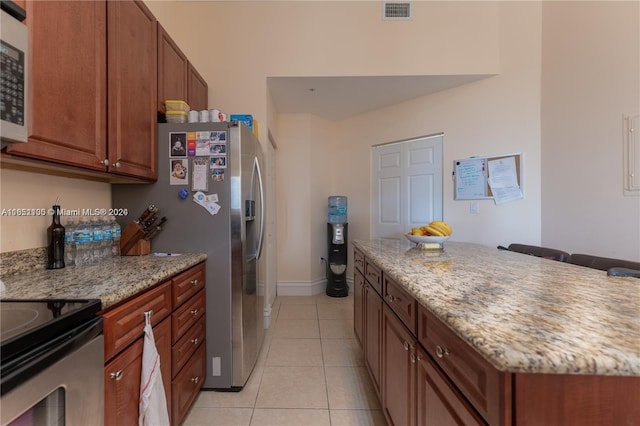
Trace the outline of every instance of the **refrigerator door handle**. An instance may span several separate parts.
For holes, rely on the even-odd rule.
[[[264,191],[261,171],[259,162],[258,157],[254,157],[254,168],[257,173],[259,189],[260,193],[260,224],[259,237],[258,244],[256,252],[256,258],[259,259],[261,255],[261,251],[263,242],[264,232]]]

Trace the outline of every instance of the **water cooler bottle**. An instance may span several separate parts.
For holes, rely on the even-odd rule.
[[[348,289],[346,273],[348,248],[347,239],[348,234],[347,211],[347,198],[344,196],[330,196],[328,200],[329,213],[327,227],[327,245],[328,249],[327,266],[327,283],[326,294],[333,297],[344,297],[348,296]]]

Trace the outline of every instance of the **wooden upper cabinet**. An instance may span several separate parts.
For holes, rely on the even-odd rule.
[[[158,22],[158,86],[157,107],[159,112],[165,112],[164,100],[182,100],[187,102],[188,96],[187,83],[188,59],[160,24]]]
[[[204,79],[193,66],[191,63],[188,63],[188,67],[187,88],[188,86],[187,102],[192,110],[203,110],[208,109],[208,87],[207,83]]]
[[[93,170],[149,180],[157,178],[156,151],[157,37],[156,20],[142,1],[100,1],[80,2],[58,1],[28,1],[27,6],[29,41],[29,91],[27,100],[30,115],[28,144],[11,144],[6,150],[10,154]]]
[[[157,162],[156,139],[157,117],[156,107],[157,97],[157,26],[156,19],[142,1],[107,1],[108,23],[108,76],[109,150],[110,172],[152,179],[157,178]]]
[[[106,7],[104,2],[30,1],[27,5],[29,40],[29,91],[28,95],[29,115],[29,142],[24,144],[11,144],[7,149],[8,153],[105,171],[104,161],[107,157],[107,103]]]

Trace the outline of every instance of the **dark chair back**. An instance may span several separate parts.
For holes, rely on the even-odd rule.
[[[632,277],[636,278],[640,278],[640,270],[636,270],[627,268],[617,267],[613,267],[608,270],[607,273],[608,276]]]
[[[511,244],[508,246],[508,250],[534,256],[563,262],[567,262],[570,257],[570,254],[564,251],[556,249],[522,244]]]
[[[626,260],[602,257],[583,254],[570,254],[569,263],[601,270],[606,271],[612,268],[618,267],[619,268],[625,268],[635,270],[640,270],[640,263]]]

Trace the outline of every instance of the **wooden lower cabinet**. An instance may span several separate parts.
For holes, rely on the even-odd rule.
[[[454,425],[482,425],[486,424],[467,402],[457,389],[451,383],[446,376],[419,346],[416,351],[417,367],[417,390],[416,395],[417,407],[417,424],[429,426]]]
[[[105,385],[105,426],[125,426],[138,424],[140,388],[142,365],[145,313],[152,312],[151,319],[156,345],[160,358],[161,371],[167,402],[167,408],[171,424],[175,426],[180,424],[202,386],[206,371],[205,356],[205,268],[203,263],[191,268],[156,286],[144,291],[127,301],[101,312],[104,319],[105,351],[104,381]]]
[[[200,344],[199,348],[172,382],[172,425],[179,425],[182,421],[192,403],[198,394],[204,380],[206,372],[205,358],[205,344]]]
[[[416,377],[415,350],[416,341],[386,304],[383,308],[382,346],[382,409],[389,425],[406,426],[412,426],[416,424],[416,414],[415,410],[416,402],[415,383]]]
[[[105,395],[105,426],[134,425],[138,424],[140,387],[141,379],[143,347],[143,338],[140,338],[106,364],[104,371]],[[161,361],[161,372],[167,400],[167,407],[171,416],[171,363],[166,361],[171,358],[171,320],[168,316],[159,324],[153,327],[155,342]]]
[[[355,269],[354,278],[354,333],[357,340],[364,348],[365,341],[364,340],[364,331],[363,327],[364,323],[364,308],[365,300],[364,295],[365,287],[365,280],[363,274],[359,271]]]
[[[370,285],[364,285],[364,291],[365,311],[364,316],[365,320],[364,327],[366,337],[364,347],[364,351],[365,361],[369,370],[376,391],[379,397],[380,395],[381,357],[381,351],[382,347],[381,342],[382,315],[383,303],[379,294]]]

